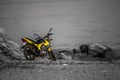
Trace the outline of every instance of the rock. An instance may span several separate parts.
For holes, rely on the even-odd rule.
[[[63,64],[63,66],[68,66],[68,64]]]
[[[6,30],[5,32],[4,28],[0,28],[0,42],[4,40],[6,37]]]
[[[80,53],[80,50],[74,48],[72,51],[74,52],[72,53]]]
[[[2,56],[5,56],[9,59],[25,59],[22,52],[20,50],[20,45],[16,43],[9,38],[7,36],[6,31],[2,28],[0,28],[0,54],[4,54],[2,55],[0,55],[1,56],[3,57],[2,59],[5,60],[3,59],[5,57]]]
[[[0,33],[5,34],[6,34],[6,32],[4,28],[0,28]]]
[[[101,53],[108,48],[107,46],[99,43],[93,43],[89,45],[89,49],[93,50],[99,53]]]
[[[106,69],[102,71],[102,73],[106,73],[108,71]]]
[[[42,72],[41,68],[38,72],[40,72],[38,73]]]
[[[115,51],[111,48],[106,45],[99,43],[92,43],[90,44],[84,44],[80,46],[80,49],[82,53],[86,53],[88,56],[93,57],[103,58],[112,59],[114,58]]]
[[[61,53],[61,57],[62,55],[63,59],[68,60],[72,60],[72,59],[71,55],[66,55],[63,53]]]

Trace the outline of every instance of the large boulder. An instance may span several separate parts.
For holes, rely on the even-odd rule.
[[[72,55],[70,50],[66,49],[54,49],[53,51],[55,55],[58,60],[72,60]]]
[[[2,28],[0,28],[0,57],[3,57],[1,58],[0,59],[4,60],[9,59],[24,59],[23,53],[21,52],[19,44],[16,43],[9,38],[7,36],[6,31]]]
[[[83,52],[87,54],[88,56],[95,57],[104,58],[113,59],[115,54],[115,51],[111,48],[106,45],[99,43],[93,43],[89,44],[81,45],[80,48],[81,52]]]

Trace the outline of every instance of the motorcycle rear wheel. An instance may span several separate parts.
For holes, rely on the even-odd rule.
[[[31,45],[26,45],[24,49],[24,55],[27,60],[33,60],[37,57],[33,54],[32,55],[33,46]]]

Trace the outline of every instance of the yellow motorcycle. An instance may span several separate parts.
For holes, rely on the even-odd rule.
[[[35,32],[34,36],[39,36],[35,39],[36,41],[33,40],[25,37],[21,39],[21,40],[26,44],[22,46],[24,53],[25,58],[28,60],[33,60],[37,57],[41,57],[42,58],[46,56],[49,56],[49,59],[53,61],[56,61],[56,58],[54,54],[53,55],[53,51],[51,45],[51,40],[53,40],[49,38],[51,34],[52,35],[54,34],[50,32],[52,31],[52,29],[51,27],[50,29],[45,37],[42,38],[36,33]]]

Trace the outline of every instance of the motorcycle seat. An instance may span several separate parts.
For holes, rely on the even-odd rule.
[[[35,41],[29,38],[26,38],[29,40],[33,42],[38,44],[43,42],[42,38],[41,40],[39,40]]]
[[[37,43],[35,41],[29,38],[25,38],[27,39],[35,43]]]

